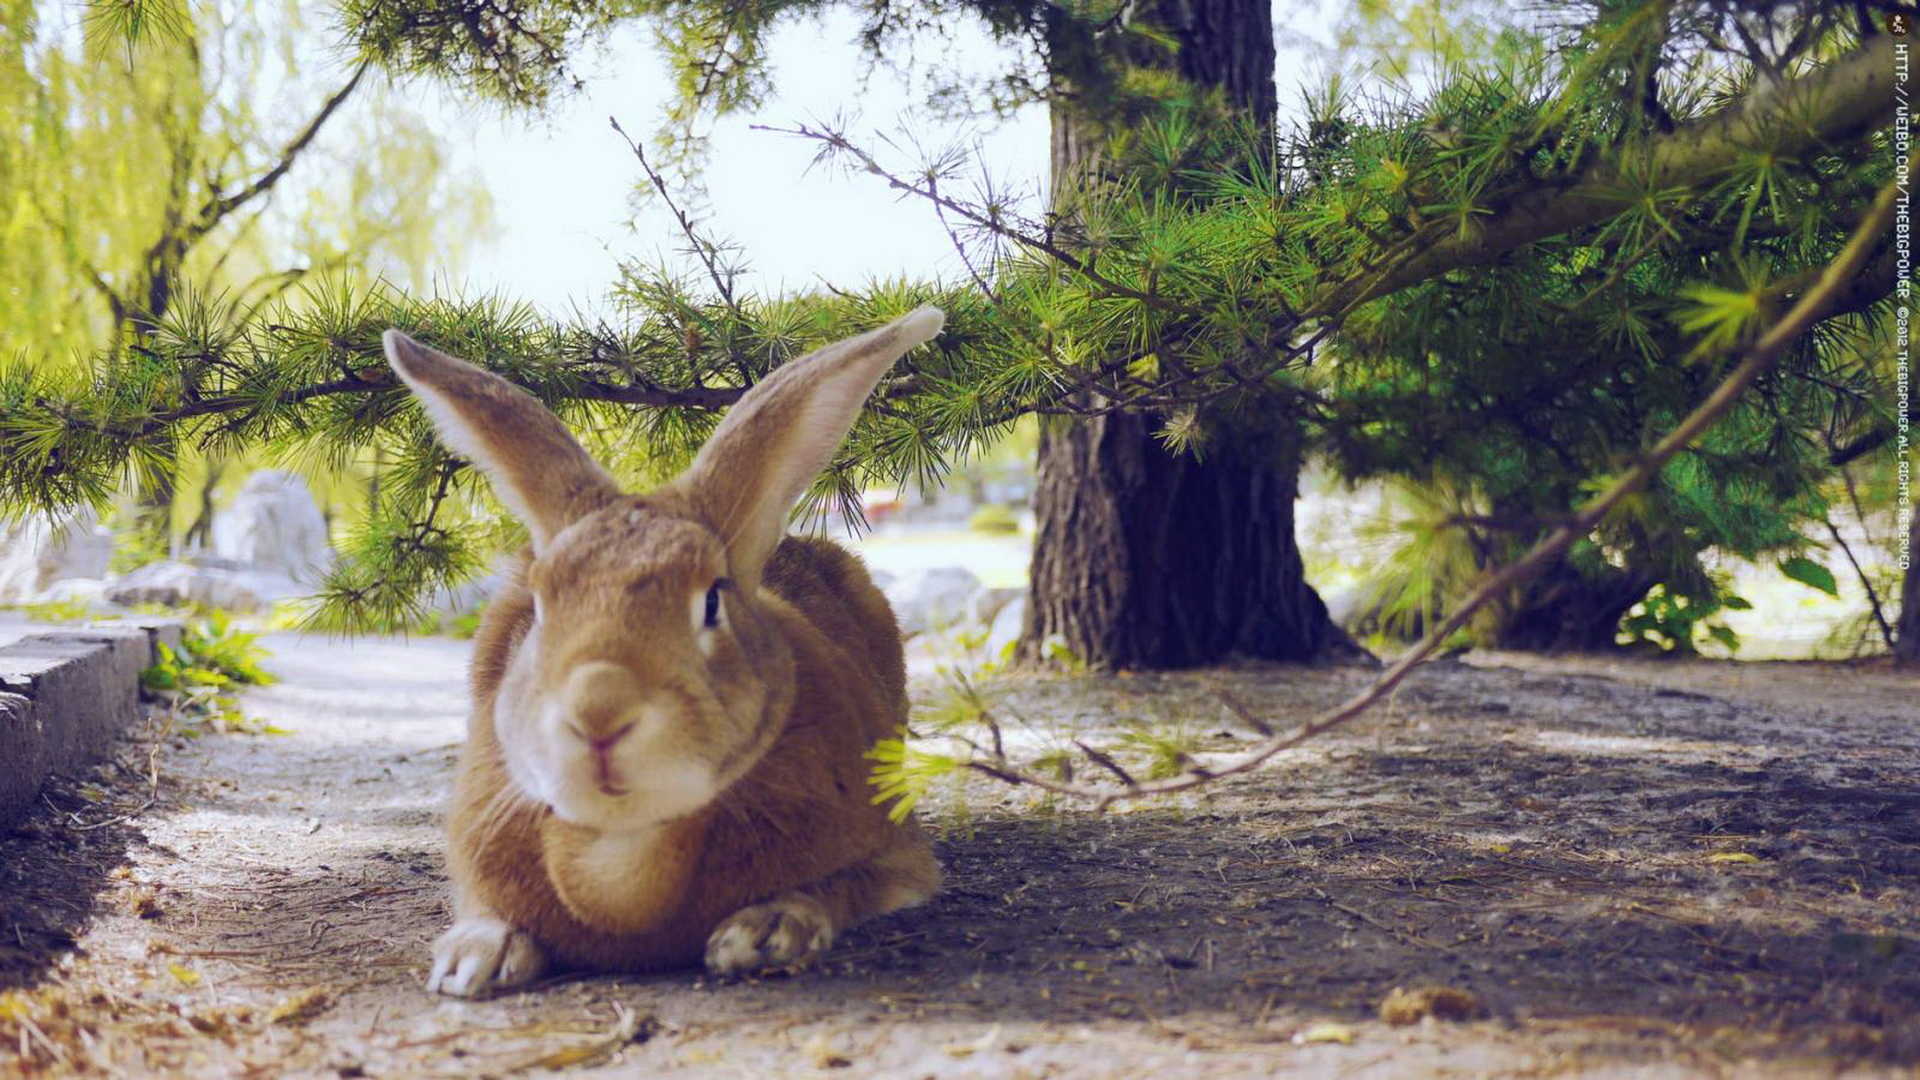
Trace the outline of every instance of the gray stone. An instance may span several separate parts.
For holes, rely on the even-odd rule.
[[[99,523],[92,507],[82,507],[65,516],[51,517],[41,514],[29,515],[0,531],[0,603],[17,603],[35,600],[57,581],[67,578],[103,578],[113,551],[113,538]]]
[[[982,587],[968,600],[965,619],[968,624],[983,629],[991,627],[1001,610],[1014,599],[1024,595],[1025,590],[1020,588],[986,588]]]
[[[1020,590],[999,609],[992,622],[985,645],[986,656],[989,660],[998,661],[1005,655],[1009,645],[1018,640],[1022,631],[1028,603],[1028,593],[1024,590]]]
[[[902,632],[909,635],[943,629],[965,619],[969,602],[982,586],[976,575],[962,567],[936,567],[910,573],[891,583],[884,591],[898,618]]]
[[[76,604],[92,609],[111,609],[114,605],[105,596],[108,582],[95,578],[71,578],[57,581],[33,598],[34,603]]]
[[[163,623],[123,623],[35,634],[0,649],[0,821],[11,819],[31,805],[48,775],[77,767],[97,755],[139,717],[139,675],[154,661],[156,640],[178,645],[179,627]]]
[[[451,589],[434,592],[427,597],[425,602],[427,611],[454,616],[472,614],[484,608],[504,584],[507,575],[505,570],[496,569],[480,577],[455,585]]]
[[[197,605],[241,613],[265,612],[277,601],[306,595],[312,590],[291,577],[273,571],[235,568],[208,559],[196,564],[172,561],[149,564],[107,584],[103,594],[108,601],[121,605],[155,604],[171,607]]]
[[[248,568],[275,573],[303,584],[315,584],[331,565],[334,556],[328,538],[326,522],[302,477],[282,470],[262,470],[251,474],[231,505],[215,514],[211,531],[214,556]]]

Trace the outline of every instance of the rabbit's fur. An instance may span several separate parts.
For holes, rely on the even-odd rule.
[[[865,751],[905,723],[905,666],[895,617],[858,558],[833,543],[783,536],[786,512],[843,439],[871,387],[901,354],[936,334],[945,316],[924,307],[882,328],[783,366],[740,399],[683,476],[647,496],[623,495],[548,410],[504,380],[389,331],[388,360],[424,403],[445,443],[486,470],[502,499],[528,524],[533,542],[487,610],[476,639],[471,682],[475,703],[448,822],[456,923],[436,942],[429,989],[470,997],[529,982],[552,965],[627,972],[699,962],[720,974],[806,963],[853,922],[927,900],[940,880],[925,834],[910,820],[896,825],[872,802]]]

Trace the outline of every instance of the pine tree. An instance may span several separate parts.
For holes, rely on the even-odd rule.
[[[157,347],[151,369],[78,395],[14,372],[0,380],[0,438],[24,467],[0,479],[0,504],[96,497],[119,464],[166,434],[348,457],[373,446],[387,464],[379,509],[356,534],[327,595],[336,618],[382,619],[471,568],[498,533],[491,508],[461,463],[441,452],[378,362],[378,332],[391,324],[499,369],[552,404],[637,480],[683,461],[723,407],[770,368],[816,344],[931,301],[950,309],[950,329],[887,382],[815,495],[846,500],[865,482],[937,481],[948,463],[1024,414],[1149,413],[1163,418],[1150,436],[1173,452],[1247,447],[1274,400],[1295,403],[1304,432],[1338,450],[1353,471],[1427,471],[1491,498],[1514,471],[1552,469],[1531,502],[1485,506],[1487,520],[1531,514],[1546,526],[1712,381],[1716,363],[1824,263],[1885,167],[1869,148],[1891,101],[1891,42],[1848,10],[1783,4],[1733,13],[1714,3],[1608,2],[1579,19],[1571,40],[1526,41],[1447,72],[1432,94],[1361,105],[1328,93],[1305,126],[1264,138],[1254,125],[1221,124],[1222,99],[1105,51],[1114,37],[1164,51],[1178,39],[1113,11],[1020,5],[978,7],[999,34],[1038,42],[1046,61],[1127,90],[1140,107],[1107,157],[1121,166],[1077,192],[1069,211],[1029,221],[995,198],[955,199],[960,159],[891,165],[834,129],[801,129],[828,157],[932,203],[986,253],[964,285],[902,283],[825,296],[757,297],[740,288],[726,249],[690,227],[699,266],[632,271],[620,290],[629,307],[608,325],[557,325],[511,303],[418,298],[344,281],[304,290],[302,302],[222,339]],[[489,5],[466,24],[463,8],[423,5],[417,23],[446,31],[417,49],[402,29],[360,40],[381,61],[472,77],[508,99],[565,81],[564,49],[615,17],[562,4]],[[1772,444],[1797,438],[1832,403],[1798,384],[1768,393],[1662,481],[1670,506],[1625,518],[1686,532],[1687,517],[1753,505],[1752,483],[1804,499],[1821,469],[1801,455],[1781,467]],[[614,14],[654,17],[710,102],[752,101],[760,36],[775,18],[809,5],[640,5]],[[1614,321],[1618,353],[1587,337],[1555,362],[1592,380],[1592,416],[1618,416],[1602,437],[1527,429],[1568,411],[1508,371],[1539,358],[1563,316],[1585,336]],[[1821,379],[1846,352],[1843,323],[1827,322],[1804,342],[1799,370]],[[1891,286],[1870,270],[1853,284],[1849,318],[1871,317]],[[1623,526],[1594,550],[1659,550],[1673,537]],[[868,32],[876,46],[907,30],[882,9]],[[1820,191],[1811,212],[1770,193]],[[1033,91],[1057,73],[1001,83]],[[1096,618],[1158,618],[1142,607]],[[1298,453],[1284,436],[1267,461]]]

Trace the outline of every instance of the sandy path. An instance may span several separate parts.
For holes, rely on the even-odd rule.
[[[571,1075],[981,1077],[1568,1075],[1913,1075],[1920,1004],[1909,959],[1920,937],[1915,802],[1920,682],[1885,672],[1847,683],[1849,718],[1819,707],[1846,672],[1787,669],[1793,692],[1762,713],[1766,674],[1740,672],[1740,694],[1714,697],[1710,670],[1675,669],[1685,692],[1661,689],[1659,666],[1588,675],[1444,666],[1425,673],[1376,719],[1199,798],[1095,818],[984,782],[952,795],[936,813],[949,887],[932,906],[854,930],[820,969],[798,977],[717,986],[694,972],[639,978],[558,979],[531,992],[475,1004],[423,992],[428,944],[446,922],[438,815],[463,728],[465,642],[268,638],[280,684],[248,693],[246,709],[290,734],[179,736],[130,747],[119,773],[51,793],[60,812],[0,842],[0,985],[38,984],[0,1014],[28,1016],[38,1033],[0,1039],[0,1068],[108,1076],[509,1076],[561,1068]],[[1218,679],[1284,720],[1348,693],[1367,673],[1256,666],[1213,674],[1019,683],[1010,692],[1025,711],[1088,732],[1128,715],[1198,716],[1209,753],[1236,745],[1202,691]],[[1372,1017],[1382,994],[1399,982],[1471,986],[1492,1011],[1473,1023],[1390,1028]],[[1757,863],[1716,864],[1705,856],[1731,846],[1760,852]],[[146,808],[149,751],[162,782]]]

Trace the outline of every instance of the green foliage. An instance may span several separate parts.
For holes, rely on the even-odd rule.
[[[180,0],[92,0],[86,5],[85,30],[90,46],[103,50],[119,45],[126,46],[130,63],[133,52],[151,41],[178,42],[188,39],[191,33],[191,17]]]
[[[876,788],[871,800],[874,805],[892,804],[888,810],[889,819],[897,823],[904,821],[935,782],[954,773],[962,765],[959,759],[922,750],[909,744],[904,730],[899,738],[879,740],[864,756],[873,763],[868,782]]]
[[[171,689],[176,687],[162,684],[167,680],[183,685],[268,685],[277,680],[260,666],[270,653],[258,643],[259,633],[240,629],[226,613],[214,612],[198,622],[190,623],[183,628],[181,647],[177,651],[161,645],[163,662],[150,670],[152,676],[144,679],[152,689]]]
[[[158,662],[141,673],[142,686],[169,701],[175,716],[219,732],[231,731],[257,734],[287,734],[284,730],[242,712],[233,693],[238,686],[271,684],[276,679],[260,666],[269,653],[258,641],[259,634],[239,629],[226,614],[217,612],[183,628],[181,646],[176,649],[163,642],[156,643]]]
[[[1125,751],[1145,759],[1144,780],[1163,779],[1181,774],[1193,766],[1192,754],[1202,743],[1201,736],[1184,717],[1176,719],[1163,714],[1150,719],[1135,719],[1126,726],[1119,739],[1119,744]]]
[[[476,635],[484,612],[477,610],[470,612],[451,614],[436,611],[427,613],[408,631],[412,633],[445,636],[460,640],[470,640]]]
[[[1723,611],[1748,609],[1752,606],[1740,596],[1717,591],[1695,594],[1676,591],[1663,584],[1657,584],[1622,618],[1616,640],[1623,645],[1651,644],[1657,651],[1681,655],[1695,655],[1702,640],[1711,638],[1733,653],[1741,647],[1739,637],[1729,626],[1713,620]]]
[[[1834,574],[1827,567],[1804,556],[1796,555],[1781,561],[1780,568],[1787,577],[1831,596],[1838,596],[1837,583]]]
[[[1012,534],[1019,532],[1019,523],[1017,517],[1010,508],[1002,504],[987,504],[981,506],[969,517],[968,528],[972,531],[994,534]]]
[[[615,20],[631,14],[635,5],[599,3],[588,0],[511,0],[482,4],[445,0],[412,0],[403,4],[378,0],[342,0],[337,15],[350,40],[362,51],[397,69],[430,73],[496,100],[521,106],[543,104],[554,92],[579,88],[568,63],[572,52],[603,36]]]
[[[17,611],[32,621],[50,623],[69,623],[118,618],[117,615],[100,613],[82,600],[57,600],[44,602],[5,605],[7,609]]]
[[[104,350],[66,368],[0,363],[0,440],[14,466],[0,475],[0,505],[25,508],[104,501],[126,475],[170,475],[180,446],[231,456],[264,450],[329,468],[363,470],[379,491],[352,520],[315,624],[334,627],[416,626],[423,594],[455,584],[520,535],[465,463],[448,455],[381,359],[378,334],[393,325],[526,385],[632,485],[659,481],[686,462],[724,407],[781,363],[929,301],[949,310],[948,328],[889,377],[800,512],[803,520],[833,505],[853,515],[863,487],[939,484],[954,461],[995,443],[1023,416],[1123,408],[1155,411],[1167,446],[1199,452],[1288,418],[1349,477],[1398,476],[1448,494],[1453,507],[1420,525],[1431,560],[1409,555],[1384,609],[1408,619],[1442,610],[1464,579],[1531,543],[1700,398],[1736,344],[1794,295],[1844,237],[1847,217],[1887,175],[1886,156],[1854,129],[1806,135],[1784,124],[1731,148],[1721,127],[1670,135],[1738,103],[1755,61],[1730,54],[1723,6],[1631,0],[1590,11],[1554,40],[1519,29],[1439,70],[1430,90],[1363,96],[1338,83],[1313,94],[1303,123],[1274,133],[1230,118],[1221,102],[1104,43],[1114,39],[1164,60],[1165,35],[1118,5],[972,7],[1008,38],[1041,29],[1049,64],[1107,110],[1116,137],[1084,179],[1060,187],[1047,217],[1028,218],[1012,195],[973,176],[965,154],[943,149],[899,166],[877,159],[833,126],[798,129],[830,165],[935,203],[969,262],[966,284],[886,282],[804,296],[760,296],[738,288],[736,249],[693,228],[688,268],[628,265],[605,320],[560,324],[503,299],[413,295],[350,275],[313,276],[268,303],[207,290],[180,293],[139,350]],[[1774,377],[1591,537],[1570,570],[1594,580],[1664,581],[1675,596],[1702,597],[1709,547],[1748,557],[1801,550],[1825,509],[1829,437],[1876,423],[1868,347],[1884,296],[1870,295],[1799,344]],[[565,83],[565,56],[626,15],[657,19],[683,72],[717,64],[682,96],[724,110],[761,93],[760,38],[780,17],[820,6],[511,3],[480,14],[435,2],[343,7],[353,40],[395,67],[457,77],[504,101],[536,102]],[[1811,6],[1796,10],[1795,56],[1762,58],[1789,78],[1844,58],[1856,43],[1845,20]],[[899,30],[880,12],[876,44]]]
[[[102,413],[133,406],[152,369],[204,345],[214,347],[309,274],[370,265],[410,281],[457,273],[459,256],[488,211],[485,195],[438,182],[441,143],[403,101],[359,67],[340,64],[293,2],[220,6],[167,0],[94,0],[84,5],[85,42],[61,31],[65,5],[15,1],[0,10],[0,274],[0,365],[31,372],[30,393],[46,387],[77,403],[67,421],[85,425],[102,390],[120,400],[98,404]],[[103,504],[119,489],[138,497],[116,525],[129,544],[114,560],[120,571],[164,555],[207,506],[223,459],[241,466],[264,463],[274,447],[205,447],[164,430],[110,451],[115,460],[86,459],[104,445],[51,447],[54,428],[14,434],[7,454],[81,455],[74,471],[43,481],[52,502]],[[183,395],[198,394],[199,370],[178,371]]]

